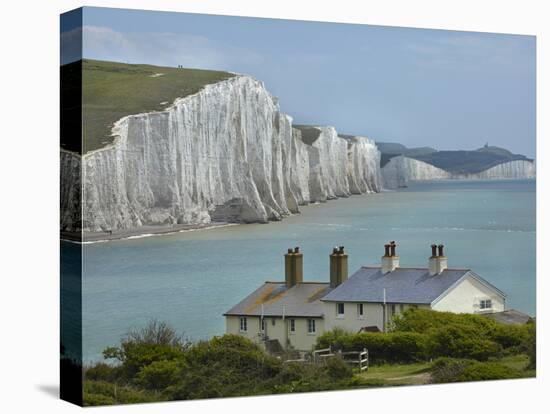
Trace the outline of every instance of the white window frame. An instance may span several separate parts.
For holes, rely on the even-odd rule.
[[[360,319],[365,319],[365,307],[363,303],[358,303],[357,306],[357,318]]]
[[[241,316],[239,320],[239,332],[247,332],[247,318],[243,316]]]
[[[260,330],[261,332],[265,332],[265,326],[266,328],[265,324],[266,324],[265,318],[260,318]]]
[[[308,335],[316,335],[316,320],[312,318],[311,319],[307,319],[307,330]]]
[[[339,319],[343,319],[345,316],[345,303],[341,302],[340,303],[336,303],[336,318]],[[342,313],[340,313],[340,305],[342,308]]]
[[[492,299],[488,298],[484,299],[481,299],[479,302],[479,308],[481,311],[492,310],[493,308]]]
[[[295,319],[289,319],[289,333],[292,335],[294,335],[296,331],[296,324]]]

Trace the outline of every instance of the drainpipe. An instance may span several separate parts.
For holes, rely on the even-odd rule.
[[[384,287],[383,292],[383,330],[382,330],[385,334],[386,332],[386,324],[387,326],[386,320],[387,316],[386,307],[386,290]]]
[[[283,334],[284,342],[284,349],[287,350],[288,350],[288,329],[287,322],[285,318],[285,307],[283,304],[282,315],[282,326],[284,330],[284,336]]]

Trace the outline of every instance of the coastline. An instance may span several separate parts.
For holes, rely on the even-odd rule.
[[[185,232],[205,230],[216,228],[239,225],[239,223],[219,222],[214,223],[196,224],[161,225],[147,226],[110,232],[85,232],[81,233],[75,232],[61,232],[60,237],[62,241],[80,244],[98,243],[119,240],[126,240],[165,235]]]

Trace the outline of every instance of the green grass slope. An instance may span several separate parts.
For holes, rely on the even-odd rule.
[[[195,94],[206,85],[225,80],[235,75],[227,72],[193,69],[188,69],[138,64],[129,64],[83,59],[82,64],[82,75],[83,153],[98,149],[112,142],[111,129],[116,121],[125,116],[139,113],[163,110],[177,98]],[[68,139],[62,139],[61,146],[66,149],[78,151],[77,144]]]
[[[478,173],[500,164],[515,160],[529,160],[523,155],[509,153],[499,152],[483,151],[478,150],[474,151],[439,151],[435,153],[416,156],[411,157],[426,162],[454,174],[467,174]]]

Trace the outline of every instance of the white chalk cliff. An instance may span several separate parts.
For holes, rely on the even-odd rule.
[[[458,175],[453,175],[453,178],[478,179],[531,179],[536,177],[536,169],[534,161],[524,160],[515,160],[500,164],[476,174]]]
[[[137,228],[144,225],[171,224],[198,224],[213,221],[248,222],[264,222],[280,219],[290,214],[299,212],[299,205],[362,193],[377,191],[381,189],[379,161],[380,154],[373,141],[362,137],[340,138],[332,127],[314,127],[319,133],[314,142],[304,143],[301,131],[292,127],[292,119],[279,111],[278,101],[265,88],[262,83],[247,76],[236,76],[227,80],[206,86],[196,94],[178,99],[165,111],[131,115],[118,120],[113,129],[115,139],[113,144],[86,154],[82,157],[63,151],[61,157],[62,178],[61,189],[61,229],[67,231],[82,229],[90,232]],[[80,180],[82,184],[82,224],[79,209],[74,208],[80,201]]]
[[[481,172],[473,174],[453,174],[422,161],[403,156],[396,156],[391,159],[381,170],[384,188],[393,189],[406,186],[409,181],[435,180],[448,179],[526,179],[535,178],[536,174],[534,161],[525,160],[518,160],[510,161],[500,164]]]
[[[403,156],[397,156],[390,159],[388,163],[380,170],[383,178],[384,188],[393,189],[406,186],[409,181],[434,180],[451,178],[451,176],[448,172],[434,166],[425,162]]]

